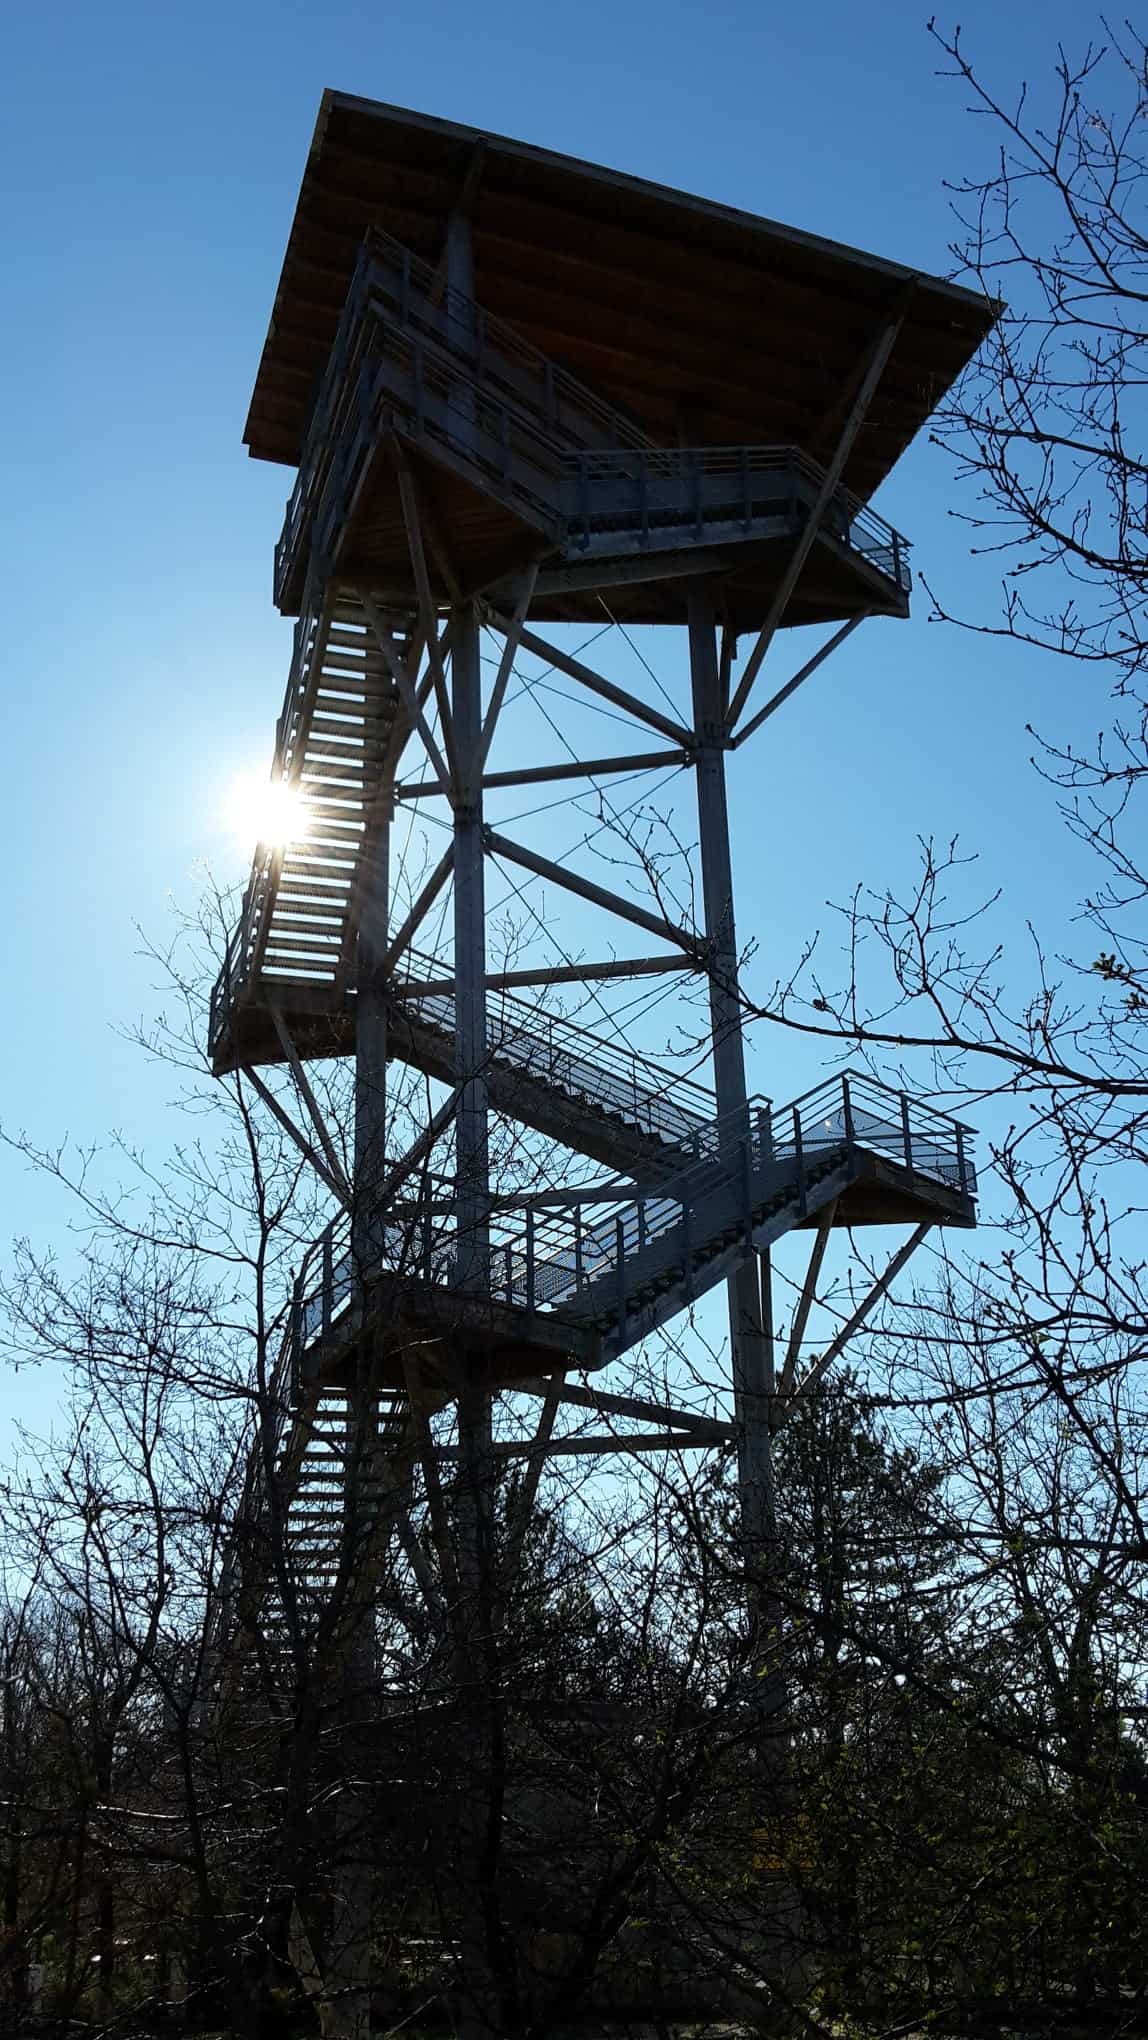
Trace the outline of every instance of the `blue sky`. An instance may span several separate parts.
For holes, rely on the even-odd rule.
[[[0,127],[0,350],[4,366],[4,669],[9,763],[3,807],[7,892],[2,1117],[48,1142],[120,1128],[159,1158],[176,1132],[165,1084],[122,1035],[157,997],[136,926],[162,944],[172,900],[193,904],[204,859],[226,878],[242,877],[245,860],[219,819],[235,772],[266,763],[287,665],[290,632],[270,603],[271,555],[289,475],[246,459],[240,434],[319,96],[325,84],[500,130],[703,193],[926,268],[948,268],[946,179],[978,164],[990,143],[953,83],[940,80],[923,7],[886,0],[864,9],[835,0],[796,9],[763,1],[585,0],[577,9],[405,0],[376,5],[267,0],[145,6],[108,4],[10,10],[4,32],[4,117]],[[1100,719],[1068,671],[927,626],[923,594],[913,623],[872,625],[737,758],[731,777],[741,936],[759,938],[764,980],[861,875],[883,883],[910,869],[916,835],[961,833],[1011,889],[1002,927],[1016,941],[1028,913],[1062,931],[1081,876],[1049,800],[1028,774],[1027,720],[1071,736]],[[976,596],[945,463],[922,445],[894,473],[880,506],[915,543],[915,562],[955,594]],[[1076,8],[974,2],[960,8],[967,44],[1003,82],[1048,62],[1056,34],[1080,41]],[[19,1166],[0,1156],[0,1239],[57,1225],[59,1209]],[[781,1094],[802,1068],[758,1047],[753,1079]]]

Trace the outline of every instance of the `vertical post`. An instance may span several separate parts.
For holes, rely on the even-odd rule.
[[[747,1103],[725,773],[725,732],[713,598],[701,581],[688,590],[688,617],[697,781],[699,838],[705,932],[709,948],[709,978],[714,1082],[721,1152],[734,1167],[745,1129]],[[774,1485],[770,1445],[768,1352],[761,1316],[761,1288],[753,1258],[749,1256],[728,1283],[735,1421],[737,1425],[742,1526],[749,1570],[760,1582],[776,1536]],[[767,1712],[780,1705],[777,1691],[761,1693]],[[763,1597],[756,1586],[750,1593],[754,1611],[760,1621]]]
[[[459,776],[452,791],[456,1082],[461,1086],[455,1120],[456,1285],[463,1291],[489,1295],[490,1278],[484,866],[480,744],[482,716],[479,616],[474,601],[461,601],[450,610],[451,706]],[[489,1958],[481,1881],[493,1801],[493,1702],[484,1642],[494,1629],[492,1404],[477,1355],[459,1340],[462,1382],[458,1398],[459,1473],[455,1517],[459,1598],[454,1614],[456,1673],[466,1730],[467,1777],[458,1812],[467,1890],[461,1920],[461,1955],[465,1994],[473,2009],[489,1995]],[[474,264],[470,217],[461,207],[451,214],[446,234],[445,269],[448,291],[474,301]],[[478,433],[474,391],[465,387],[452,393],[467,431]],[[484,2023],[464,2014],[458,2029],[469,2037]]]
[[[533,1207],[528,1205],[526,1211],[526,1305],[529,1310],[535,1309],[535,1223]]]
[[[322,1336],[325,1341],[330,1331],[333,1306],[333,1252],[332,1229],[329,1225],[325,1230],[322,1238],[321,1255],[321,1316]]]
[[[378,1193],[386,1173],[387,1039],[386,988],[381,969],[388,943],[390,815],[382,823],[374,840],[364,847],[360,918],[357,955],[353,1197],[352,1202],[352,1266],[357,1286],[382,1257],[383,1216]]]
[[[906,1095],[902,1093],[900,1107],[904,1154],[906,1167],[912,1170],[913,1166],[913,1156],[911,1130],[908,1099]]]
[[[456,604],[450,619],[452,706],[456,751],[463,777],[454,794],[454,857],[455,1079],[462,1087],[456,1115],[456,1200],[457,1246],[456,1280],[460,1288],[482,1292],[486,1289],[489,1246],[488,1141],[487,1119],[484,866],[481,775],[476,771],[481,727],[480,625],[474,603]]]

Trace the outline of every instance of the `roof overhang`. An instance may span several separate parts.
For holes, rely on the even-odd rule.
[[[875,340],[892,315],[904,311],[898,338],[846,469],[846,482],[864,499],[872,494],[983,340],[1000,309],[980,295],[889,261],[734,209],[568,156],[386,104],[329,91],[322,98],[245,430],[245,442],[255,457],[294,465],[364,232],[377,224],[425,259],[440,260],[449,216],[465,207],[472,221],[476,299],[634,418],[661,443],[752,445],[794,443],[821,460],[830,453]]]

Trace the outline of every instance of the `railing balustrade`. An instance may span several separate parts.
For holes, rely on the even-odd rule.
[[[763,1097],[697,1131],[695,1158],[668,1184],[631,1199],[603,1193],[604,1214],[588,1225],[581,1202],[553,1210],[536,1201],[491,1210],[490,1293],[495,1300],[532,1311],[556,1311],[585,1322],[612,1314],[620,1327],[626,1322],[626,1298],[664,1259],[663,1250],[674,1249],[684,1294],[689,1292],[697,1257],[714,1246],[706,1227],[720,1218],[724,1229],[751,1228],[753,1208],[763,1208],[771,1193],[796,1196],[801,1205],[813,1180],[833,1159],[855,1149],[868,1150],[971,1199],[977,1191],[969,1128],[925,1101],[893,1090],[864,1073],[850,1072],[819,1085],[779,1111]],[[426,1199],[385,1225],[379,1271],[447,1287],[452,1282],[459,1236],[449,1224],[433,1231]],[[304,1349],[346,1312],[358,1290],[347,1217],[339,1218],[320,1248],[320,1264],[331,1273],[304,1298],[299,1322]]]
[[[554,539],[606,545],[610,531],[634,531],[644,547],[676,527],[700,539],[710,527],[738,526],[745,534],[771,516],[790,520],[811,508],[824,476],[817,463],[793,446],[682,449],[657,447],[630,421],[460,292],[447,288],[429,267],[384,235],[372,234],[364,244],[319,390],[276,552],[275,599],[283,601],[309,555],[320,562],[331,560],[374,447],[395,406],[406,412],[410,428],[476,469],[488,487]],[[867,560],[901,589],[908,589],[907,541],[858,498],[840,487],[823,514],[824,533]]]

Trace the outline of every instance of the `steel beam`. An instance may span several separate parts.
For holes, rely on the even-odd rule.
[[[456,846],[453,839],[422,888],[400,928],[387,948],[381,964],[383,978],[388,977],[397,959],[409,945],[414,935],[441,891],[455,864]]]
[[[520,633],[520,642],[523,648],[578,682],[587,689],[638,720],[644,721],[676,745],[689,749],[693,744],[692,733],[680,724],[608,680],[576,658],[524,628]],[[484,613],[493,626],[504,632],[510,629],[510,620],[488,608]]]
[[[618,1415],[655,1422],[694,1434],[700,1441],[723,1442],[734,1436],[734,1427],[722,1420],[708,1418],[694,1412],[680,1410],[646,1399],[587,1388],[559,1377],[524,1379],[511,1384],[511,1392],[546,1398],[553,1394],[555,1381],[559,1381],[558,1398],[562,1403],[586,1408],[603,1415]]]
[[[451,775],[424,713],[423,705],[429,692],[429,685],[419,689],[411,675],[382,614],[367,595],[360,598],[363,609],[373,628],[389,670],[414,726],[418,729],[442,790],[449,795],[452,790]],[[430,664],[427,680],[433,686],[436,664],[441,667],[440,640],[435,634],[435,658]]]
[[[838,1200],[834,1197],[820,1214],[806,1273],[793,1320],[785,1359],[776,1392],[784,1396],[791,1389],[800,1355],[800,1350],[830,1234],[835,1218]]]
[[[503,649],[479,741],[478,772],[483,771],[520,643],[522,630],[528,613],[539,568],[536,562],[526,571],[505,636]]]
[[[709,948],[710,1006],[715,1097],[723,1144],[732,1153],[749,1134],[725,771],[724,703],[712,597],[703,583],[689,587],[687,602],[694,723],[697,736],[697,801],[704,915]],[[776,1504],[770,1440],[770,1353],[763,1331],[758,1267],[751,1255],[732,1273],[727,1286],[742,1528],[749,1577],[751,1610],[761,1630],[768,1628],[768,1571],[776,1541]],[[761,1687],[762,1710],[774,1713],[785,1701],[773,1675]]]
[[[485,830],[485,842],[489,852],[553,882],[587,900],[696,956],[700,948],[698,938],[611,892],[490,830]]]
[[[461,1288],[482,1291],[488,1284],[489,1246],[488,1130],[484,868],[484,840],[479,745],[481,733],[480,623],[476,606],[470,602],[452,611],[452,711],[461,768],[453,834],[454,872],[455,1073],[461,1088],[456,1123],[458,1262],[456,1278]]]
[[[459,749],[452,723],[452,707],[442,660],[439,653],[438,618],[427,570],[415,480],[403,447],[396,436],[393,446],[402,510],[428,660],[437,701],[444,748],[452,779],[458,780]]]
[[[872,1286],[864,1299],[822,1354],[779,1407],[775,1406],[772,1422],[775,1430],[787,1419],[798,1402],[808,1395],[868,1316],[873,1308],[932,1228],[930,1222],[919,1225],[891,1260],[884,1272]]]
[[[319,1150],[308,1139],[254,1068],[245,1064],[241,1066],[243,1074],[282,1128],[295,1143],[328,1188],[345,1208],[349,1208],[350,1201],[345,1180],[340,1172],[339,1176],[333,1174]]]
[[[489,774],[482,781],[484,791],[535,785],[578,778],[683,766],[691,761],[692,753],[682,748],[670,750],[589,760],[574,759],[553,765]],[[395,788],[395,797],[397,801],[415,800],[448,791],[437,781],[408,782]]]
[[[895,309],[884,321],[874,340],[858,391],[842,426],[833,455],[824,472],[822,482],[743,672],[725,718],[727,728],[733,730],[785,611],[820,528],[824,514],[839,485],[844,468],[903,323],[909,298],[903,292]]]
[[[290,1068],[297,1087],[326,1158],[331,1175],[342,1187],[342,1199],[349,1207],[351,1200],[351,1192],[342,1163],[298,1054],[281,1010],[277,1005],[271,1005],[270,1012],[273,1026]]]
[[[847,621],[753,717],[731,741],[730,748],[735,750],[745,741],[790,698],[793,694],[852,633],[860,624],[872,615],[872,610],[866,610]]]
[[[702,970],[701,958],[673,955],[661,957],[621,959],[540,969],[487,974],[486,990],[540,987],[561,984],[623,979],[664,973]],[[456,981],[451,977],[431,980],[403,980],[395,983],[394,990],[405,999],[416,1000],[421,997],[453,996]]]

